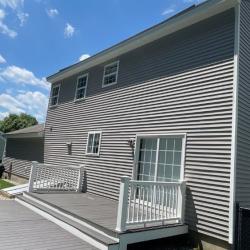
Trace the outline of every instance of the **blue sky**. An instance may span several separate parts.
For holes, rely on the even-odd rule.
[[[42,123],[45,119],[50,85],[46,82],[45,77],[56,72],[60,69],[70,65],[113,45],[168,18],[178,12],[201,1],[197,0],[142,0],[138,1],[132,0],[30,0],[0,0],[0,120],[10,113],[18,113],[25,112],[34,116]]]

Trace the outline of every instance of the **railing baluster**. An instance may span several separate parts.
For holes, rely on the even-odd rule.
[[[140,192],[141,194],[140,190],[140,186],[137,186],[138,190],[138,195],[139,199],[138,200],[137,213],[136,218],[137,216],[137,223],[139,220],[139,216],[140,202]]]
[[[131,205],[132,201],[133,189],[133,185],[131,185],[130,188],[129,196],[128,211],[128,215],[127,222],[130,221],[131,213],[132,203]]]
[[[30,173],[29,185],[28,188],[29,192],[42,191],[76,191],[80,191],[83,179],[83,170],[82,166],[78,167],[72,167],[74,166],[66,167],[55,166],[43,164],[41,164],[33,161]]]
[[[145,197],[145,193],[146,189],[144,185],[143,190],[143,202],[142,207],[143,205],[142,210],[142,219],[140,220],[144,221],[145,215],[145,211],[144,213],[145,207],[145,202],[146,204]]]
[[[135,185],[134,186],[134,190],[133,199],[133,203],[132,216],[132,220],[134,223],[135,219],[135,213],[136,199],[136,195],[137,189]]]
[[[139,225],[143,222],[145,223],[144,226],[151,222],[158,223],[164,223],[171,220],[180,220],[182,223],[184,220],[184,208],[185,186],[184,182],[169,183],[165,182],[137,181],[130,181],[125,178],[128,183],[125,185],[123,182],[123,189],[125,188],[123,195],[124,196],[122,200],[123,206],[120,205],[121,200],[121,196],[122,192],[120,190],[119,207],[125,209],[126,215],[124,211],[122,217],[119,211],[121,222],[116,221],[118,226],[117,228],[124,231],[129,225],[133,226]],[[126,208],[124,208],[125,204],[126,202]]]
[[[163,221],[164,217],[164,207],[165,209],[164,202],[165,197],[164,192],[164,186],[162,186],[162,195],[161,210],[161,218]]]
[[[150,187],[150,193],[151,201],[150,199],[151,204],[150,209],[150,219],[151,221],[153,217],[152,214],[153,210],[152,212],[153,208],[152,210],[153,206],[153,189],[151,184]]]

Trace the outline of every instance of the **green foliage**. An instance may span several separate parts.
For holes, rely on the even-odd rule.
[[[0,190],[6,188],[14,186],[14,184],[8,182],[1,179],[0,180]]]
[[[38,124],[36,118],[30,115],[22,113],[22,114],[19,115],[15,114],[11,114],[7,117],[3,119],[5,120],[0,121],[0,131],[4,133],[12,132],[13,131],[24,128],[32,126]]]

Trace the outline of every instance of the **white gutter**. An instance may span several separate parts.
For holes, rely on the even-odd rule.
[[[87,59],[82,62],[75,64],[51,76],[47,77],[47,80],[52,83],[57,82],[72,75],[77,74],[99,64],[106,62],[123,54],[142,46],[175,32],[196,23],[227,10],[235,6],[238,0],[210,0],[192,9],[174,17],[140,33],[118,44],[95,55]]]

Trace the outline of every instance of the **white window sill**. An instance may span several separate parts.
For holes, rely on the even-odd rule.
[[[86,97],[82,97],[84,98],[74,99],[74,103],[76,103],[81,102],[86,100]]]

